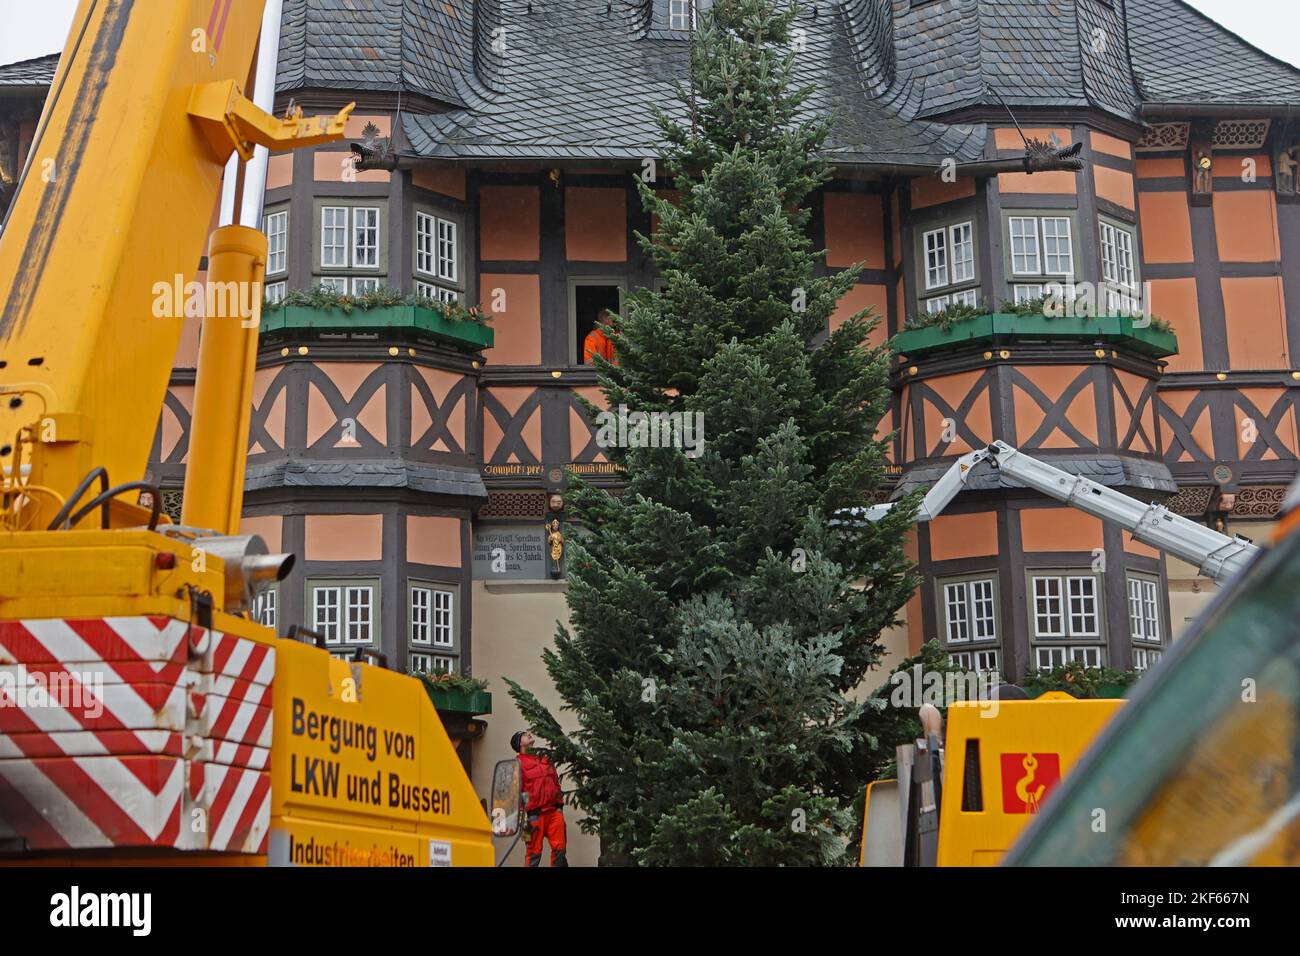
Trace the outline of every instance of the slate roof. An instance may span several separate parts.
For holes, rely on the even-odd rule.
[[[427,157],[482,157],[532,159],[639,159],[656,153],[659,134],[654,119],[655,106],[680,120],[688,114],[674,92],[687,71],[688,46],[684,39],[654,28],[648,0],[570,0],[533,3],[531,15],[522,0],[502,0],[480,6],[481,19],[476,29],[479,68],[466,77],[467,110],[404,117],[404,130],[414,152]],[[986,131],[982,126],[948,126],[918,120],[911,83],[900,80],[894,67],[888,0],[849,0],[820,4],[816,15],[808,4],[798,24],[806,33],[806,49],[797,57],[796,83],[815,86],[808,110],[837,118],[826,152],[834,161],[934,166],[949,156],[965,161],[981,155]],[[504,55],[493,55],[485,38],[504,28],[507,44]]]
[[[457,107],[466,105],[457,92],[461,76],[470,67],[472,0],[286,0],[282,18],[277,83],[277,90],[311,88],[415,92]]]
[[[52,83],[59,59],[60,53],[53,53],[46,56],[0,65],[0,89],[20,88],[24,87],[35,88],[49,87]]]
[[[963,162],[983,155],[986,127],[939,122],[939,118],[970,106],[1093,108],[1136,121],[1144,103],[1300,104],[1300,70],[1267,56],[1178,0],[803,0],[800,23],[808,46],[797,58],[797,79],[817,88],[809,108],[837,117],[826,154],[844,164],[932,166],[949,156]],[[687,72],[687,35],[667,29],[663,0],[286,0],[278,87],[412,92],[429,98],[441,112],[403,112],[401,150],[431,159],[638,160],[658,151],[654,107],[680,118],[686,114],[674,91]]]
[[[1179,0],[1129,0],[1128,18],[1133,31],[1134,70],[1144,101],[1155,104],[1295,105],[1300,102],[1300,70],[1260,50]],[[1293,22],[1278,28],[1295,30]]]

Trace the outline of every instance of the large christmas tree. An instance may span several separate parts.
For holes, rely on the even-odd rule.
[[[639,237],[666,283],[660,291],[636,290],[614,324],[618,364],[599,363],[600,385],[611,409],[703,415],[704,453],[673,447],[609,448],[607,454],[627,468],[626,490],[617,496],[575,480],[567,497],[571,513],[591,534],[571,537],[567,584],[572,630],[561,627],[544,663],[578,728],[568,734],[532,693],[511,682],[511,693],[536,733],[548,740],[602,845],[602,861],[651,865],[802,865],[840,862],[852,824],[850,808],[873,766],[877,709],[848,696],[881,655],[878,638],[918,583],[900,548],[912,511],[901,507],[869,528],[834,523],[842,509],[870,502],[883,474],[884,445],[874,435],[887,403],[887,354],[864,344],[873,318],[859,313],[822,339],[829,319],[861,270],[818,274],[823,253],[810,248],[806,202],[829,174],[816,155],[828,136],[829,124],[801,109],[810,91],[793,87],[795,10],[764,0],[717,0],[696,25],[684,122],[659,117],[666,145],[662,162],[676,199],[641,184],[642,200],[659,222],[652,238]]]

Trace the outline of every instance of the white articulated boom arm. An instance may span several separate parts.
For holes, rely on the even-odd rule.
[[[1169,511],[1165,506],[1154,503],[1146,504],[1081,476],[1073,475],[1030,456],[999,440],[986,447],[963,456],[930,488],[922,503],[916,520],[925,521],[935,519],[966,485],[975,466],[986,460],[1005,475],[1034,490],[1126,529],[1138,540],[1196,566],[1201,573],[1218,583],[1226,582],[1246,567],[1259,550],[1257,546],[1244,538],[1229,536]],[[868,520],[879,521],[894,505],[882,504],[865,509]]]

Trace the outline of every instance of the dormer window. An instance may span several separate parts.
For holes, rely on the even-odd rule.
[[[667,17],[669,29],[684,32],[692,30],[695,25],[697,13],[710,8],[712,0],[667,0]]]

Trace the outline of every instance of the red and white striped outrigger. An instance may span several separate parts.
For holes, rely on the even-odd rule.
[[[275,647],[161,615],[99,618],[0,621],[0,849],[56,850],[133,847],[266,853],[272,786],[267,762],[272,732],[272,685],[275,668]]]

